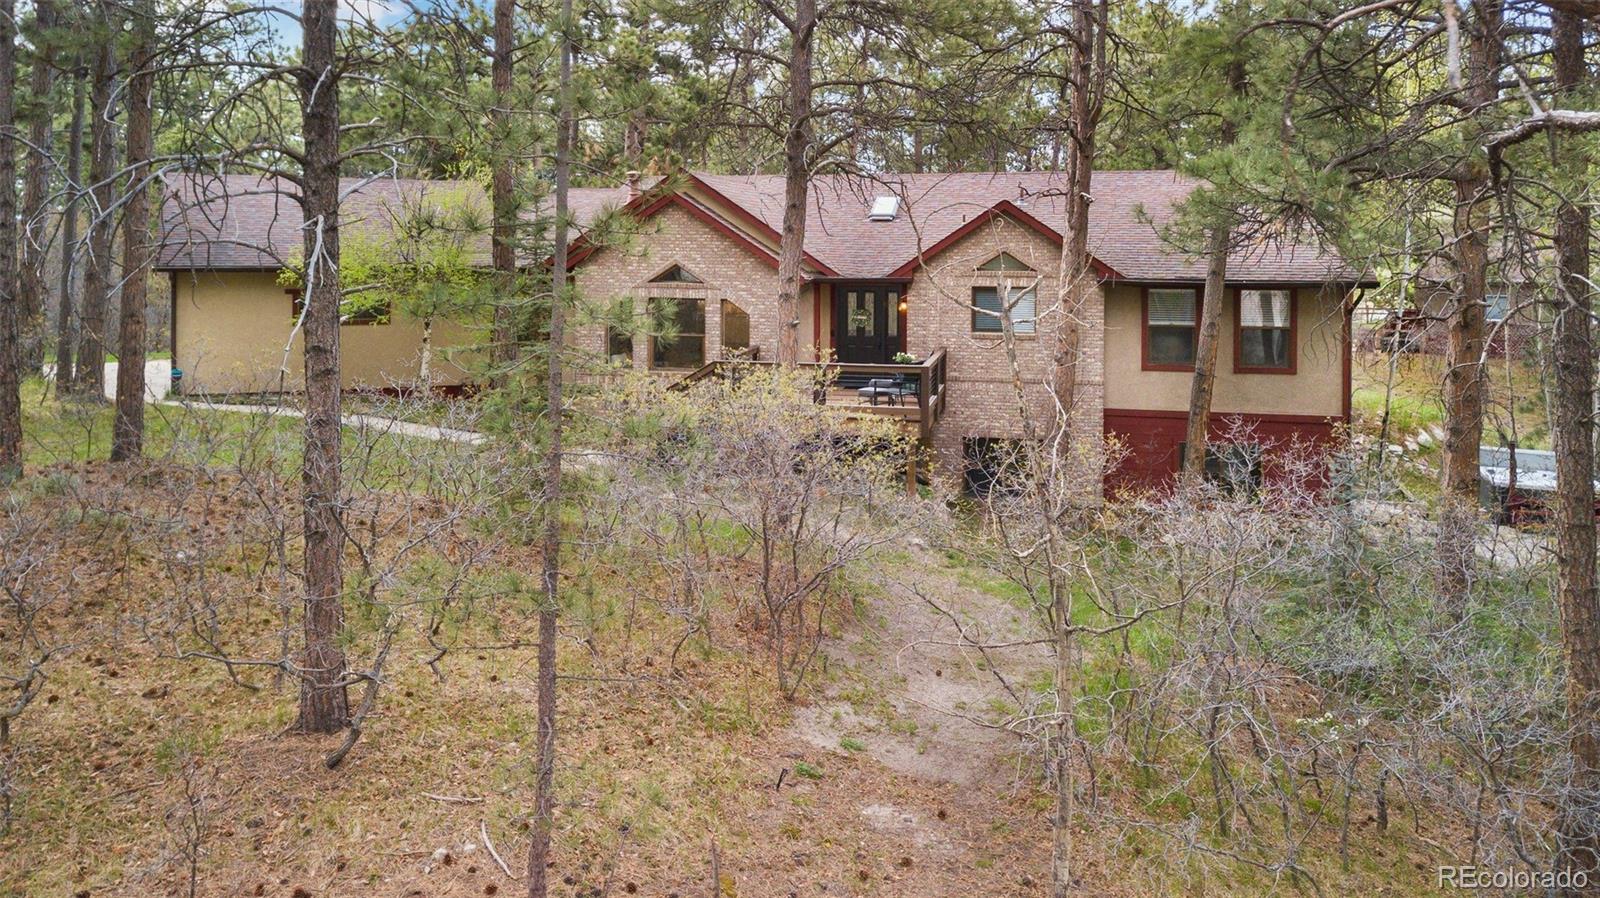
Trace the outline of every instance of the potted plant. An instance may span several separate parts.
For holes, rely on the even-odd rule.
[[[915,356],[909,353],[903,352],[897,352],[892,358],[892,362],[896,364],[905,364],[909,365],[918,363],[919,359]]]

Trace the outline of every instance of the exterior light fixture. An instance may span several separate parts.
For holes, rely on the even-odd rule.
[[[908,308],[908,297],[902,297],[898,305],[898,310],[901,314],[907,312]]]

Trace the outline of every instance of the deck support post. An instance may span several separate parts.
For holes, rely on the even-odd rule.
[[[917,493],[917,447],[908,450],[906,470],[906,493],[908,497],[915,497]]]

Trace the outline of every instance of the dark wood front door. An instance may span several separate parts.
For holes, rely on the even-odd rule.
[[[838,361],[858,363],[888,363],[900,349],[899,304],[901,288],[897,286],[840,284],[834,287],[834,312],[835,350]]]

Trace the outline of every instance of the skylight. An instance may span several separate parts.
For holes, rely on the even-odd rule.
[[[899,197],[890,195],[875,197],[868,215],[870,221],[886,222],[896,220],[899,206]]]

